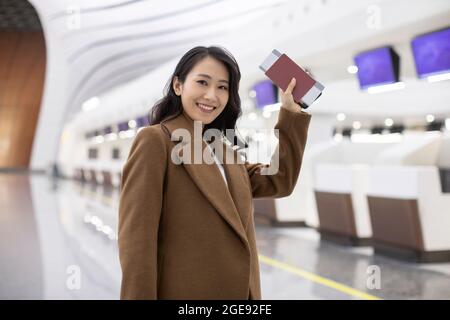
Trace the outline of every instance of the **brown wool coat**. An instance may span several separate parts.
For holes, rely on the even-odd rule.
[[[119,213],[119,253],[122,270],[121,299],[261,299],[259,266],[254,223],[252,198],[267,197],[285,197],[291,193],[298,178],[311,115],[303,112],[293,112],[281,107],[276,127],[279,131],[279,172],[274,175],[260,175],[263,164],[224,164],[228,188],[216,164],[176,164],[171,161],[171,150],[178,143],[170,140],[171,131],[183,127],[193,134],[193,121],[184,113],[164,123],[143,128],[135,137],[122,173]],[[224,144],[225,152],[236,152]],[[202,149],[207,146],[202,140]]]

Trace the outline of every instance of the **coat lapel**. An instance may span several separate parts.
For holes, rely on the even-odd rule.
[[[247,173],[245,167],[237,162],[238,157],[240,157],[237,152],[222,142],[222,147],[216,151],[221,151],[222,154],[219,153],[219,159],[223,160],[223,165],[227,179],[228,185],[228,190],[233,200],[236,209],[239,214],[241,221],[245,231],[247,230],[251,211],[253,210],[252,205],[252,201],[251,186],[249,185],[249,181],[246,177]],[[226,159],[230,159],[231,161],[226,161]]]
[[[216,209],[223,218],[239,236],[244,244],[248,247],[248,243],[244,225],[247,221],[246,217],[240,216],[239,212],[247,212],[240,210],[245,209],[245,205],[239,204],[239,193],[245,194],[243,185],[241,179],[243,179],[241,169],[237,168],[238,165],[225,165],[224,167],[229,186],[226,185],[216,164],[212,160],[209,164],[202,160],[201,163],[194,163],[195,146],[201,144],[201,150],[202,154],[209,154],[209,149],[202,137],[201,132],[194,136],[194,125],[192,120],[184,112],[176,117],[162,122],[161,125],[164,128],[170,139],[174,130],[179,129],[184,129],[189,133],[191,138],[190,145],[190,161],[183,161],[182,163],[190,177],[207,199]],[[173,144],[183,143],[187,143],[187,141],[176,140]],[[183,160],[183,149],[178,154]],[[227,148],[224,143],[223,151]]]

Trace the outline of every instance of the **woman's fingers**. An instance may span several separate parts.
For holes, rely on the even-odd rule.
[[[285,92],[285,94],[292,94],[292,92],[296,84],[296,79],[294,78],[292,78]]]
[[[292,93],[296,84],[296,79],[292,78],[288,86],[281,96],[281,100],[282,104],[283,107],[290,110],[295,111],[301,110],[301,107],[294,101]]]

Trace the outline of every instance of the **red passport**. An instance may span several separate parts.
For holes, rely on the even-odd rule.
[[[314,79],[297,64],[285,54],[281,54],[278,50],[273,50],[270,54],[259,67],[274,83],[284,91],[285,91],[292,78],[296,78],[296,84],[293,93],[294,101],[302,105],[303,108],[306,108],[312,104],[322,93],[324,86],[319,82]]]

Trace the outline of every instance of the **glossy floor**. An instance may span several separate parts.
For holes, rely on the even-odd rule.
[[[0,174],[0,299],[118,299],[120,286],[120,268],[118,260],[116,239],[118,196],[118,191],[92,187],[65,180],[53,180],[43,175]],[[262,293],[264,299],[450,299],[450,263],[436,264],[420,264],[408,263],[373,255],[371,248],[351,248],[320,241],[317,231],[307,228],[276,228],[257,225],[257,238],[260,256]]]

